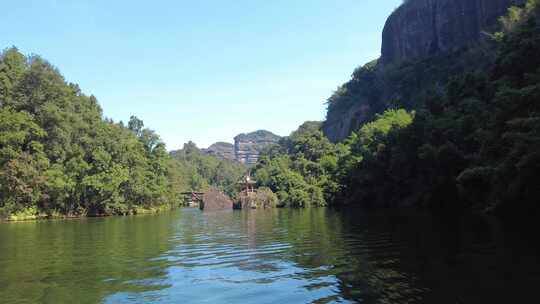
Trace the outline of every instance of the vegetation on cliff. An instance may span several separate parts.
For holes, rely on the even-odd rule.
[[[487,64],[487,68],[452,73],[439,94],[416,94],[418,100],[405,104],[396,103],[396,107],[415,108],[415,113],[402,110],[389,110],[361,128],[342,144],[332,145],[315,131],[299,141],[292,139],[292,148],[283,142],[276,153],[271,153],[258,165],[257,174],[262,182],[277,192],[291,184],[296,188],[313,187],[322,192],[329,202],[379,206],[418,205],[448,209],[474,208],[484,210],[537,212],[538,207],[536,203],[540,190],[536,182],[540,177],[540,71],[540,27],[537,1],[529,1],[525,8],[514,8],[508,17],[503,18],[504,30],[494,36],[495,52],[492,61],[489,56],[480,66]],[[320,147],[323,155],[311,152],[314,141]],[[364,68],[357,74],[369,77],[369,69]],[[297,162],[303,163],[304,159],[309,160],[306,166],[299,166]],[[413,68],[413,63],[404,65]],[[330,107],[339,106],[331,102]]]
[[[341,182],[343,197],[350,197],[359,202],[381,205],[396,202],[416,203],[438,208],[463,208],[455,205],[461,202],[468,207],[483,209],[533,211],[538,209],[535,203],[540,191],[534,181],[539,178],[538,156],[540,152],[539,139],[540,61],[536,55],[540,52],[540,27],[538,21],[537,1],[530,1],[525,9],[512,8],[510,17],[505,18],[505,30],[497,35],[497,50],[495,62],[489,69],[456,75],[446,86],[444,94],[427,97],[422,102],[413,122],[407,128],[395,128],[380,140],[384,147],[376,152],[370,160],[360,162],[350,170]]]
[[[247,142],[262,143],[272,143],[277,142],[280,138],[280,136],[274,134],[268,131],[264,130],[259,130],[249,133],[244,133],[240,134],[235,137],[235,141]]]
[[[236,160],[246,165],[251,166],[255,164],[259,159],[259,155],[265,148],[278,142],[281,137],[270,132],[265,130],[259,130],[254,132],[239,135],[234,138],[235,143],[234,148],[235,156]]]

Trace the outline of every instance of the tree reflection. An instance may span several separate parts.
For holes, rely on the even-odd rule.
[[[165,281],[167,262],[159,259],[152,260],[165,251],[170,250],[168,240],[173,230],[173,224],[177,216],[173,214],[158,216],[142,216],[136,217],[37,222],[3,224],[0,229],[0,298],[7,303],[67,303],[71,302],[90,303],[99,303],[108,296],[117,292],[140,292],[165,288],[169,286]]]

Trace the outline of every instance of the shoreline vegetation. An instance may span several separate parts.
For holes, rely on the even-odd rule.
[[[126,214],[117,214],[113,215],[107,214],[100,214],[90,215],[86,214],[76,215],[68,215],[57,212],[48,213],[43,213],[34,208],[29,208],[19,211],[4,218],[0,218],[0,222],[19,222],[36,221],[59,220],[77,220],[87,218],[93,218],[108,217],[119,216],[123,217],[126,216],[149,215],[153,215],[178,209],[184,206],[179,206],[175,207],[171,206],[160,206],[162,207],[144,208],[137,208]]]

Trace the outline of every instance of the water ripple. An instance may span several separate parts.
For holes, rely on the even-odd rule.
[[[525,250],[532,242],[520,243],[523,233],[511,238],[512,242],[501,242],[495,233],[475,219],[472,226],[463,226],[467,237],[460,237],[458,227],[436,221],[430,217],[410,217],[349,212],[344,213],[325,209],[295,210],[261,210],[242,212],[205,212],[187,209],[177,212],[145,217],[97,219],[81,221],[30,223],[0,226],[0,300],[9,303],[69,303],[76,299],[86,303],[375,303],[525,303],[527,296],[534,297],[540,274],[537,251]]]

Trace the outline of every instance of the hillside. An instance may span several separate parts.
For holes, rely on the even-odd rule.
[[[399,206],[413,206],[424,207],[450,214],[467,209],[495,212],[507,216],[519,214],[538,215],[539,210],[537,202],[540,192],[537,182],[540,178],[540,57],[540,9],[537,0],[528,0],[526,7],[514,7],[502,18],[497,31],[493,33],[490,40],[470,46],[466,49],[433,55],[420,60],[385,66],[378,62],[371,63],[356,71],[352,80],[330,99],[328,119],[323,126],[327,139],[316,129],[309,129],[291,142],[282,142],[278,148],[268,152],[256,168],[257,178],[293,205],[320,205],[322,195],[329,204],[382,207]],[[387,99],[387,84],[379,84],[381,75],[389,79],[392,74],[397,75],[393,88],[399,88],[401,98]],[[355,108],[364,109],[360,117],[351,117],[347,112]],[[342,123],[347,132],[335,133],[334,123]],[[328,140],[339,141],[348,136],[346,140],[332,145]],[[417,2],[410,0],[403,7]]]

